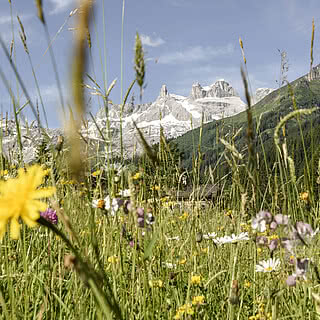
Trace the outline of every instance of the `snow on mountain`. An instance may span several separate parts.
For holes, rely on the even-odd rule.
[[[142,147],[139,142],[137,131],[133,123],[140,129],[148,143],[153,144],[159,142],[161,127],[166,138],[175,138],[201,125],[203,119],[204,123],[231,116],[245,110],[246,106],[232,87],[225,80],[220,80],[211,85],[203,87],[198,83],[193,85],[189,97],[169,93],[167,87],[163,85],[155,102],[135,105],[127,103],[124,107],[122,119],[120,121],[121,105],[109,104],[107,109],[108,117],[106,117],[105,109],[101,108],[97,113],[94,121],[90,119],[86,121],[86,125],[82,127],[81,134],[86,140],[91,151],[101,150],[101,156],[105,156],[106,150],[114,155],[120,154],[120,134],[122,126],[123,148],[125,158],[142,151]],[[30,124],[20,122],[22,150],[25,163],[29,163],[35,160],[38,146],[44,138],[43,132],[34,121]],[[18,135],[14,121],[3,119],[0,123],[0,128],[2,139],[2,154],[8,159],[16,158],[19,151]],[[61,129],[45,129],[50,145],[56,145],[59,135],[65,135]],[[107,150],[105,141],[108,143]]]
[[[253,104],[255,104],[259,102],[261,100],[266,96],[275,90],[276,89],[268,88],[258,88],[255,93],[252,100],[253,100]]]
[[[122,121],[123,139],[123,143],[125,155],[129,156],[142,150],[134,127],[133,120],[142,132],[146,140],[151,144],[159,142],[160,132],[162,126],[165,138],[175,138],[191,130],[200,126],[203,118],[204,123],[234,115],[245,110],[246,106],[234,89],[225,80],[219,80],[209,86],[203,87],[198,83],[194,84],[188,97],[169,93],[165,84],[161,87],[159,96],[154,102],[140,105],[126,105],[124,109]],[[109,111],[110,131],[105,133],[112,141],[112,150],[119,153],[120,125],[120,107],[117,105],[109,105]],[[100,140],[101,136],[97,129],[93,121],[89,120],[87,129],[82,132],[83,136],[95,140]],[[95,120],[100,128],[106,128],[106,119],[104,110],[99,110]]]

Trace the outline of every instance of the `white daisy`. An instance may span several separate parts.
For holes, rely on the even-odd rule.
[[[213,233],[203,234],[203,239],[207,240],[216,238],[217,235],[214,231]]]
[[[94,208],[98,208],[110,211],[110,213],[113,217],[115,215],[124,202],[122,199],[113,198],[112,200],[108,194],[104,199],[93,200],[92,203],[92,207]]]
[[[171,241],[169,240],[174,240],[179,241],[180,239],[180,237],[178,236],[174,236],[176,237],[166,237],[166,240]]]
[[[213,240],[215,243],[221,245],[221,244],[232,243],[236,243],[236,242],[249,240],[249,237],[247,232],[243,232],[238,235],[232,234],[231,236],[227,236],[214,239]]]
[[[165,262],[164,261],[163,266],[165,266],[167,268],[172,269],[176,268],[176,264]]]
[[[120,207],[123,205],[123,201],[124,200],[115,198],[111,199],[109,195],[104,199],[105,203],[105,209],[109,211],[110,211],[111,216],[115,216]]]
[[[124,189],[126,190],[121,190],[119,191],[119,195],[123,197],[130,197],[131,195],[130,189]]]
[[[280,261],[279,259],[271,258],[270,259],[265,261],[265,260],[259,262],[256,266],[256,272],[270,272],[274,271],[278,269],[280,265]]]

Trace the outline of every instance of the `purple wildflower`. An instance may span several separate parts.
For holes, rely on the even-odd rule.
[[[145,219],[144,214],[144,208],[140,207],[138,207],[136,212],[137,214],[137,219],[138,227],[143,228],[144,226]]]
[[[131,212],[132,206],[131,201],[129,200],[125,200],[124,204],[123,205],[123,209],[125,214],[129,214],[130,210]]]
[[[51,223],[56,225],[58,223],[58,219],[57,214],[55,210],[51,208],[48,208],[46,211],[42,212],[40,212],[40,216],[42,217]]]
[[[287,276],[289,277],[286,279],[286,284],[291,287],[296,285],[296,275],[292,274],[294,275]]]
[[[276,216],[275,214],[274,221],[279,225],[288,225],[289,221],[289,217],[287,215],[277,214]]]
[[[279,241],[278,239],[272,239],[269,244],[268,246],[271,252],[272,252],[278,247]]]
[[[262,232],[266,231],[266,224],[267,224],[271,223],[272,219],[272,216],[270,212],[266,211],[260,211],[252,221],[252,228],[257,230],[258,232]]]

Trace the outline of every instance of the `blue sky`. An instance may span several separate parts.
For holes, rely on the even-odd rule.
[[[200,82],[203,86],[209,85],[222,78],[229,82],[243,98],[243,89],[240,74],[242,59],[239,43],[239,36],[243,41],[252,91],[260,87],[277,88],[276,80],[279,79],[280,57],[278,50],[286,50],[289,62],[288,81],[293,80],[308,71],[310,63],[310,51],[312,20],[314,17],[315,23],[314,66],[320,62],[320,52],[319,48],[320,2],[316,0],[241,0],[157,0],[126,0],[124,16],[123,89],[124,92],[134,78],[133,61],[133,53],[135,33],[139,32],[143,41],[147,61],[146,70],[146,86],[142,102],[149,102],[155,100],[159,93],[162,84],[166,84],[169,92],[188,96],[193,83]],[[49,52],[45,54],[47,46],[44,30],[37,16],[34,1],[12,0],[12,8],[7,1],[0,1],[0,34],[9,49],[14,31],[15,47],[14,60],[34,103],[39,100],[29,60],[21,43],[16,15],[20,15],[27,37],[27,43],[40,87],[50,127],[60,127],[61,107]],[[109,98],[114,102],[119,104],[121,97],[120,83],[121,75],[121,21],[123,0],[111,0],[107,1],[97,0],[91,26],[92,52],[88,72],[103,87],[104,69],[108,86],[115,77],[118,81]],[[43,4],[50,35],[54,40],[52,44],[66,103],[72,104],[69,86],[69,78],[72,55],[73,32],[69,29],[75,26],[76,14],[70,17],[69,13],[77,7],[78,2],[74,0],[44,0]],[[13,91],[19,98],[19,106],[26,101],[16,81],[2,50],[0,56],[0,67],[8,80]],[[3,83],[0,81],[0,106],[2,113],[13,113],[9,95]],[[95,114],[99,106],[98,97],[89,95],[88,109]],[[32,115],[28,105],[24,110],[24,115],[31,121]],[[136,85],[132,91],[139,102],[139,89]],[[11,22],[11,9],[13,18],[13,28]],[[104,42],[106,47],[106,60],[104,50]],[[103,15],[105,22],[105,29],[103,25]]]

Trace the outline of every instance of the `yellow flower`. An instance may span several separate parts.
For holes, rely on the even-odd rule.
[[[201,281],[201,276],[199,275],[200,276],[195,275],[191,277],[191,283],[197,285],[199,285]]]
[[[189,304],[188,304],[186,309],[186,313],[189,315],[194,315],[194,311],[191,305]]]
[[[112,256],[108,257],[108,262],[113,264],[118,262],[119,261],[118,257],[114,255],[115,256]]]
[[[244,285],[244,287],[249,288],[251,285],[251,283],[247,280],[245,280]]]
[[[184,264],[188,261],[185,259],[181,259],[179,262],[179,264]]]
[[[205,254],[207,254],[209,250],[209,247],[205,247],[207,248],[201,248],[201,252]]]
[[[29,167],[26,172],[22,167],[18,171],[18,177],[10,179],[9,180],[0,182],[0,240],[4,236],[7,224],[10,219],[10,235],[12,239],[18,239],[20,234],[20,230],[19,217],[30,227],[33,227],[37,225],[36,221],[40,216],[40,211],[45,211],[48,207],[46,203],[39,201],[38,199],[49,197],[54,194],[55,190],[53,187],[38,189],[38,188],[42,183],[46,172],[39,165],[36,165]]]
[[[262,249],[261,248],[257,248],[257,252],[259,255],[262,251]]]
[[[185,211],[180,217],[179,215],[179,219],[183,220],[187,219],[188,215],[187,211],[186,213]]]
[[[195,296],[194,298],[193,296],[192,305],[200,305],[204,304],[204,298],[205,300],[204,296]]]
[[[97,170],[91,174],[93,175],[91,176],[95,177],[100,175],[101,174],[101,170]]]
[[[300,199],[303,201],[307,202],[309,199],[309,194],[307,191],[305,192],[300,193]]]
[[[229,210],[225,212],[225,216],[229,216],[232,217],[232,210]]]
[[[137,172],[132,178],[133,180],[137,180],[141,177],[141,173],[139,172]]]
[[[152,287],[157,288],[155,287],[162,288],[163,286],[163,281],[159,279],[160,280],[149,280],[149,286]]]
[[[189,303],[189,304],[182,305],[177,311],[176,315],[175,315],[174,319],[182,319],[183,315],[185,314],[190,315],[194,315],[194,311],[192,307],[192,304]]]
[[[0,170],[0,176],[4,176],[8,174],[8,170]]]
[[[100,199],[99,201],[98,199],[97,208],[104,209],[105,207],[105,201],[102,199]]]
[[[46,169],[45,167],[44,171],[44,175],[47,176],[50,174],[51,170],[50,168]]]
[[[279,239],[279,236],[277,234],[273,234],[273,235],[268,236],[268,240],[271,241],[272,240]]]

